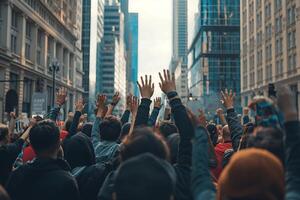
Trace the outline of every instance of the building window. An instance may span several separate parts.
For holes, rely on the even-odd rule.
[[[277,77],[282,77],[283,73],[283,60],[281,59],[282,60],[277,60],[276,63],[276,73]]]
[[[296,47],[296,31],[292,31],[294,32],[288,32],[287,41],[288,39],[287,43],[288,41],[288,49]]]
[[[16,53],[17,53],[17,37],[14,32],[13,34],[12,32],[11,37],[11,52]]]
[[[272,82],[272,64],[268,65],[267,64],[266,71],[266,80],[270,82],[271,80]]]
[[[275,29],[276,33],[280,32],[282,29],[282,16],[280,16],[276,18],[275,21]]]
[[[29,115],[30,115],[31,107],[32,88],[32,83],[30,79],[26,78],[24,78],[23,91],[23,101],[22,112],[24,112],[28,114]]]
[[[282,38],[278,38],[276,41],[276,45],[275,50],[276,55],[279,54],[283,53],[282,52]]]
[[[275,11],[276,11],[281,9],[282,5],[282,1],[280,0],[275,0],[275,5],[274,3]]]
[[[37,44],[36,57],[36,61],[37,65],[41,65],[42,63],[42,52],[41,54],[42,48],[42,43],[43,39],[42,41],[43,34],[41,30],[38,30],[37,39]]]
[[[29,60],[30,58],[30,43],[29,42],[27,43],[26,41],[25,48],[25,58]]]
[[[269,3],[267,3],[265,7],[265,18],[266,20],[270,18],[271,16],[271,4]]]
[[[294,6],[289,8],[288,7],[287,14],[287,24],[290,25],[294,23],[295,23],[296,19],[296,7]]]
[[[18,15],[16,11],[14,10],[12,10],[11,27],[17,29],[18,27]]]

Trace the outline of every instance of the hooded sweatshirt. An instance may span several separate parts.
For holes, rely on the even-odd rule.
[[[225,151],[232,148],[232,143],[230,142],[226,142],[224,143],[220,143],[216,145],[215,149],[215,153],[217,161],[217,165],[216,168],[212,169],[211,171],[216,179],[218,180],[219,177],[222,171],[223,167],[222,168],[222,163]]]
[[[11,175],[7,183],[6,188],[12,200],[23,200],[27,199],[34,200],[41,200],[39,199],[48,200],[79,200],[79,193],[76,181],[69,172],[70,168],[66,161],[58,159],[42,158],[38,158],[32,162],[22,166],[15,170]]]

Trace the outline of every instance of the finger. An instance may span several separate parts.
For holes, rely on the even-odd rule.
[[[230,89],[229,95],[232,96],[233,94],[232,89]]]
[[[175,73],[172,73],[172,81],[175,82]]]
[[[159,86],[162,90],[162,86],[161,83],[159,83]]]
[[[145,75],[145,84],[148,85],[148,77],[149,76]]]
[[[171,71],[167,70],[167,75],[168,81],[171,80],[170,72]]]
[[[138,86],[140,91],[141,91],[141,87],[142,88],[139,82],[137,81]]]
[[[223,91],[221,91],[221,96],[223,100],[225,99],[225,95]]]
[[[159,75],[161,82],[162,84],[164,82],[163,78],[160,72]]]
[[[150,74],[149,85],[153,84],[152,83],[152,76]]]
[[[163,70],[164,74],[164,80],[167,81],[168,80],[167,77],[166,70]]]
[[[143,88],[145,84],[144,81],[143,77],[141,75],[141,81]]]
[[[228,96],[228,89],[226,87],[225,91],[225,95]]]
[[[153,91],[154,89],[154,83],[152,83],[152,87],[151,87]]]

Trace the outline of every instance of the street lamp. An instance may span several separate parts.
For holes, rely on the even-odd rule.
[[[55,105],[55,80],[56,72],[60,71],[59,70],[60,65],[57,59],[54,58],[51,63],[49,67],[49,71],[52,72],[52,89],[53,87],[52,94],[52,107],[56,106]]]

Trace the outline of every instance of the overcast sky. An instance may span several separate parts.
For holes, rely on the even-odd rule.
[[[155,96],[160,96],[160,90],[158,86],[159,77],[158,76],[158,72],[165,68],[168,68],[171,59],[172,43],[172,0],[129,0],[129,8],[130,12],[139,12],[139,76],[147,74],[152,76],[156,84],[155,87]],[[190,36],[193,32],[194,15],[197,10],[197,0],[188,0],[189,12],[189,34]]]

